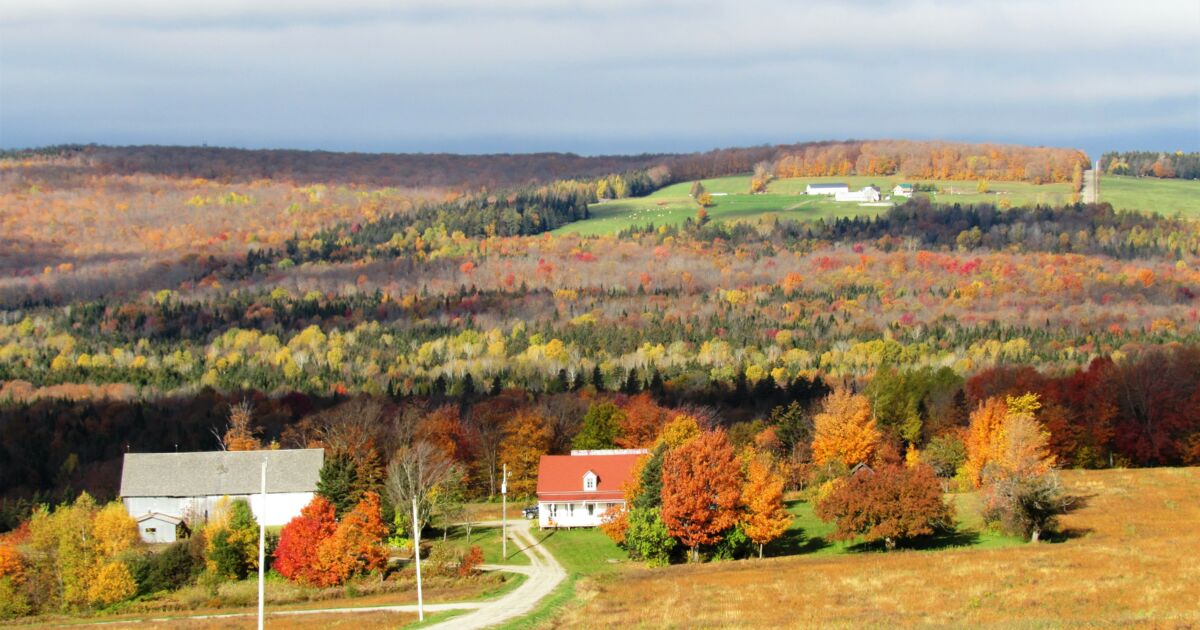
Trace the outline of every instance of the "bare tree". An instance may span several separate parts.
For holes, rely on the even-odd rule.
[[[454,472],[454,464],[436,447],[425,441],[418,441],[413,444],[400,449],[388,467],[385,489],[400,515],[409,521],[410,532],[419,531],[428,523],[434,507],[431,500],[431,491],[451,478]],[[418,510],[417,522],[414,527],[408,510],[402,508],[410,505],[415,497]]]
[[[253,414],[253,404],[245,400],[230,407],[228,423],[224,432],[220,431],[215,427],[210,430],[217,439],[221,450],[230,451],[241,451],[260,450],[262,446],[259,436],[261,430],[252,426]]]

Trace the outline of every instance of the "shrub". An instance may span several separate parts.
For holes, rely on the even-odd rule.
[[[1024,477],[1009,477],[998,480],[988,487],[988,507],[984,515],[988,522],[997,524],[1008,533],[1029,538],[1031,542],[1037,542],[1044,532],[1051,531],[1057,526],[1057,517],[1067,511],[1072,499],[1066,495],[1057,473],[1052,471],[1044,474]]]
[[[153,553],[139,556],[130,562],[130,571],[138,585],[138,593],[144,595],[159,592],[176,590],[192,582],[199,574],[203,568],[203,559],[198,559],[193,555],[190,542],[182,541],[172,544],[159,553]]]
[[[0,620],[14,619],[30,614],[31,607],[25,594],[10,576],[0,577]]]
[[[473,576],[479,573],[479,567],[484,563],[484,556],[481,547],[477,546],[472,546],[468,551],[460,560],[457,570],[459,577],[468,577]]]
[[[636,508],[629,511],[627,516],[628,526],[623,546],[633,557],[642,559],[654,567],[668,564],[673,550],[677,545],[676,539],[671,537],[657,509],[649,508]]]
[[[899,541],[933,533],[937,529],[951,526],[952,510],[943,500],[940,485],[932,469],[926,465],[907,466],[887,464],[872,473],[868,468],[846,479],[816,506],[816,515],[826,521],[835,521],[834,539],[849,540],[861,537],[869,542],[883,540],[887,549],[893,549]]]
[[[743,525],[739,524],[725,533],[722,538],[713,548],[713,560],[728,560],[748,557],[754,553],[754,543],[744,530]]]

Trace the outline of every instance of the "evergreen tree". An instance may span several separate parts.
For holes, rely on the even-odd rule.
[[[357,502],[356,492],[357,478],[356,467],[352,459],[343,455],[334,455],[325,461],[321,470],[317,486],[317,494],[323,497],[335,507],[335,515],[339,518],[355,506]]]

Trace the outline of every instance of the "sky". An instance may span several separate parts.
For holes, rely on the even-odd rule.
[[[566,151],[587,154],[705,150],[716,147],[829,139],[901,138],[991,141],[1078,147],[1095,156],[1106,149],[1200,150],[1200,0],[852,0],[818,2],[789,0],[406,0],[285,0],[3,0],[0,4],[0,148],[21,148],[63,143],[171,144],[398,152],[503,152]]]

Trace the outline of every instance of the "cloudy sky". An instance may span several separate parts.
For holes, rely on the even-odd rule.
[[[290,1],[174,0],[3,0],[0,4],[0,146],[10,148],[72,142],[186,144],[382,151],[573,151],[583,153],[690,150],[721,146],[838,138],[932,138],[1006,141],[1075,146],[1096,153],[1107,148],[1200,149],[1200,2],[1193,0],[858,0],[807,2],[792,0],[532,0]]]

